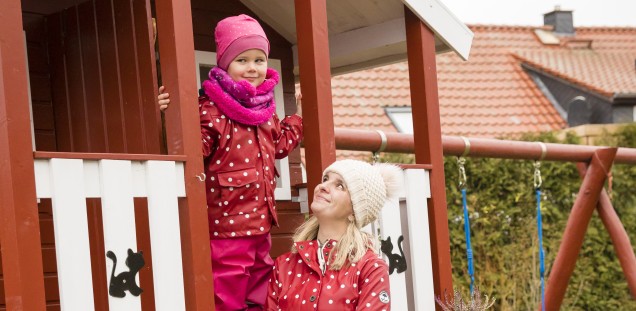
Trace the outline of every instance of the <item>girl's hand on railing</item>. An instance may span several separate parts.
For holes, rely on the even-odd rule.
[[[296,97],[296,104],[297,110],[296,114],[297,114],[302,117],[302,107],[301,103],[302,99],[302,93],[297,93],[295,97]]]
[[[160,111],[164,111],[167,109],[170,102],[169,95],[169,93],[164,93],[165,87],[166,86],[160,86],[159,88],[158,103]]]

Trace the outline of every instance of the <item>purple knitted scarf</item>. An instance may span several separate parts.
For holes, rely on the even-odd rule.
[[[217,66],[212,68],[209,73],[209,79],[204,81],[202,85],[205,92],[212,102],[217,105],[220,111],[233,121],[248,125],[259,125],[270,119],[275,112],[274,89],[279,81],[279,74],[274,69],[268,68],[264,82],[256,87],[252,86],[247,80],[238,81],[234,81],[227,72]]]

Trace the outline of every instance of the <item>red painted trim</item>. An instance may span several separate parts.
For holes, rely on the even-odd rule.
[[[107,271],[105,251],[102,210],[101,199],[86,199],[87,205],[87,215],[91,265],[93,286],[94,304],[95,311],[109,311],[108,294],[108,285],[107,276],[103,271]],[[52,232],[50,232],[52,237]]]
[[[34,168],[27,81],[26,61],[21,6],[21,0],[0,0],[0,7],[2,11],[2,31],[0,31],[0,216],[0,243],[2,247],[2,267],[6,304],[7,310],[45,310],[45,296],[39,220],[34,175]]]
[[[309,201],[313,196],[313,189],[321,182],[322,172],[325,168],[336,160],[335,151],[333,115],[329,50],[326,0],[295,0],[296,32],[303,35],[298,35],[298,60],[300,71],[300,81],[303,97],[302,103],[304,134],[304,139]]]
[[[546,310],[559,310],[563,300],[567,287],[578,257],[588,225],[597,204],[606,179],[611,170],[612,164],[618,148],[607,148],[596,151],[590,163],[569,216],[559,249],[551,270],[546,288],[545,301],[545,306]]]
[[[161,58],[161,69],[163,81],[171,98],[171,106],[165,114],[167,148],[169,154],[182,154],[186,156],[185,174],[186,198],[180,199],[179,204],[183,266],[186,306],[187,310],[214,310],[213,288],[207,210],[204,183],[195,177],[204,172],[203,167],[200,126],[197,101],[198,95],[196,84],[195,63],[193,49],[194,43],[190,0],[155,0],[159,46]]]
[[[119,160],[142,161],[152,160],[163,161],[168,161],[185,162],[188,158],[183,155],[165,155],[143,154],[132,154],[110,153],[79,153],[57,152],[47,152],[37,151],[33,153],[33,158],[38,159],[63,158],[68,159],[75,159],[98,160],[102,159]]]
[[[411,102],[414,134],[414,151],[417,164],[431,165],[430,174],[431,198],[428,199],[432,264],[434,287],[434,296],[440,296],[453,291],[447,209],[446,205],[445,180],[444,172],[442,142],[436,67],[435,41],[433,32],[422,23],[420,19],[405,6],[405,17]],[[437,305],[438,310],[442,309]]]

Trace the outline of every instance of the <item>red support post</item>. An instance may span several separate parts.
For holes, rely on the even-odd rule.
[[[565,294],[565,292],[576,263],[590,219],[597,204],[606,179],[611,170],[612,164],[618,148],[606,148],[598,150],[594,153],[570,214],[556,258],[550,272],[545,297],[545,306],[546,310],[559,310]]]
[[[300,83],[303,96],[302,101],[304,136],[304,144],[306,161],[308,198],[311,203],[314,189],[320,182],[323,169],[336,160],[335,149],[330,64],[326,4],[326,0],[295,0],[295,10],[298,44],[298,60],[300,72]]]
[[[636,258],[628,235],[617,214],[605,189],[603,189],[600,195],[599,202],[596,208],[603,223],[610,236],[616,253],[627,281],[632,297],[636,299]],[[581,177],[585,176],[587,169],[585,164],[579,163],[577,166]]]
[[[36,194],[33,152],[28,95],[25,42],[20,0],[0,0],[0,19],[3,25],[0,34],[0,244],[2,248],[2,261],[6,308],[10,310],[45,310],[45,295],[38,208],[36,200]]]
[[[435,46],[434,33],[405,5],[405,17],[407,44],[411,102],[413,122],[414,151],[417,164],[432,165],[430,173],[431,198],[428,200],[431,244],[435,296],[443,296],[445,291],[453,293],[451,267],[450,246],[446,200],[442,140],[437,81]]]
[[[213,288],[207,210],[204,181],[196,177],[204,176],[198,108],[197,102],[198,94],[196,82],[191,6],[189,0],[156,0],[156,9],[163,81],[171,99],[171,104],[165,115],[168,154],[182,154],[186,156],[185,173],[186,198],[180,200],[180,218],[186,310],[214,310]]]

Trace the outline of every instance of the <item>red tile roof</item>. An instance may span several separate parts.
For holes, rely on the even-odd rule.
[[[636,28],[585,27],[576,29],[576,36],[572,38],[560,38],[561,45],[544,45],[535,34],[537,27],[476,25],[470,27],[475,34],[469,60],[465,62],[451,53],[438,55],[437,63],[442,134],[475,137],[495,137],[512,136],[527,132],[549,131],[566,127],[566,123],[554,107],[544,96],[521,66],[522,62],[552,75],[556,75],[604,94],[620,92],[636,92],[636,75],[634,64],[636,57]],[[410,100],[407,62],[395,64],[334,77],[332,81],[335,127],[378,129],[393,132],[397,131],[383,109],[387,107],[410,107]],[[586,47],[591,40],[591,50],[580,50],[581,46]]]
[[[636,93],[636,70],[635,66],[636,50],[625,52],[601,52],[590,49],[583,50],[553,51],[522,51],[515,55],[520,61],[548,74],[561,78],[579,86],[593,91],[603,96],[610,98],[616,94],[627,93]]]

